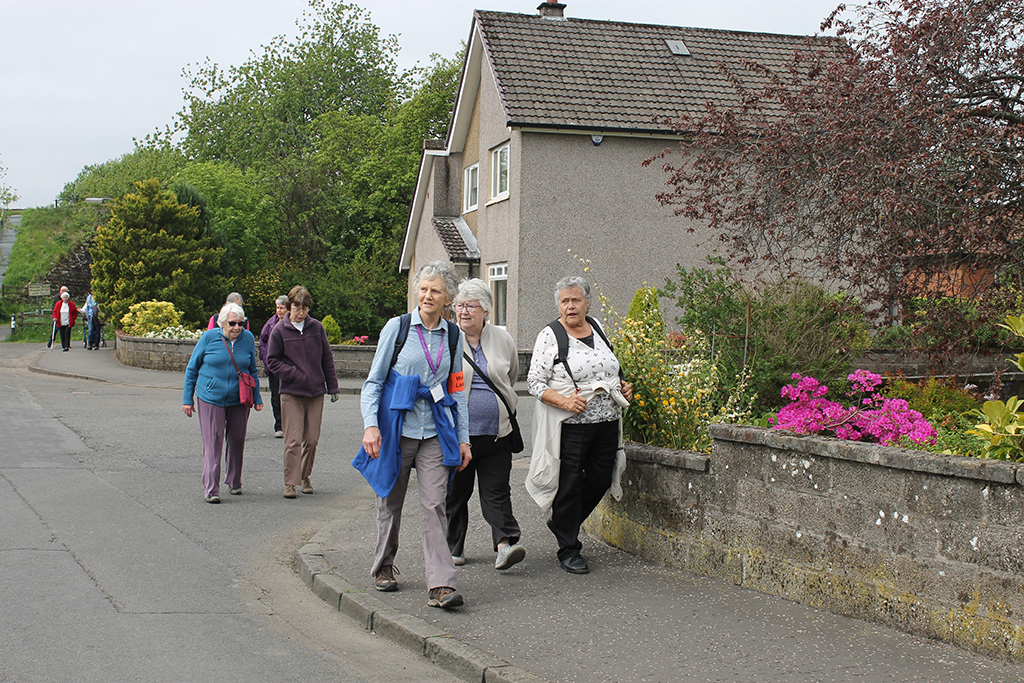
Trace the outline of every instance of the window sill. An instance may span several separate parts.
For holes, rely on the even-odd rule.
[[[504,194],[497,197],[493,198],[486,203],[485,206],[491,206],[507,200],[511,197],[509,193]]]
[[[462,215],[466,215],[466,214],[474,212],[478,210],[478,206],[475,206],[470,208],[462,210]]]

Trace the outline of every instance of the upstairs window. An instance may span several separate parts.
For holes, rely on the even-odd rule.
[[[509,153],[510,145],[506,143],[491,152],[491,181],[490,185],[491,199],[500,199],[508,196],[509,192]]]
[[[494,263],[488,266],[488,278],[490,283],[493,300],[493,306],[491,323],[497,326],[507,326],[507,295],[508,263]]]
[[[478,180],[479,164],[475,164],[465,169],[464,176],[464,204],[463,213],[478,209]]]

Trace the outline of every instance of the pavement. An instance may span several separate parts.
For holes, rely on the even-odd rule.
[[[506,572],[495,571],[489,532],[471,500],[471,525],[467,542],[467,564],[459,569],[458,588],[467,601],[463,608],[449,611],[427,607],[414,482],[411,487],[398,559],[400,590],[394,593],[376,593],[369,572],[376,535],[373,505],[368,497],[344,511],[295,550],[296,569],[314,593],[377,635],[415,651],[462,680],[487,683],[560,681],[731,682],[744,681],[802,683],[833,681],[978,683],[1024,681],[1024,667],[982,657],[942,643],[913,636],[867,622],[840,616],[645,561],[585,536],[583,553],[590,559],[590,575],[567,575],[556,562],[554,540],[544,527],[544,518],[522,488],[529,460],[519,456],[512,470],[513,504],[523,532],[526,560]],[[134,386],[180,388],[182,374],[119,366],[110,347],[96,351],[48,352],[43,348],[29,365],[33,372]],[[530,424],[531,398],[521,401],[524,426]],[[342,380],[343,391],[358,393],[359,380]]]

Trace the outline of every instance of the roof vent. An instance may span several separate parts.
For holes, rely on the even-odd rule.
[[[665,42],[673,55],[690,56],[690,52],[685,44],[682,40],[674,40],[666,39]]]
[[[566,5],[558,2],[557,0],[547,0],[538,6],[538,14],[542,17],[554,20],[564,20],[564,16],[563,11]]]

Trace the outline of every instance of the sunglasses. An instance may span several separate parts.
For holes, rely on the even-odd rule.
[[[240,326],[244,326],[245,322],[246,321],[227,321],[227,324],[231,327]]]

